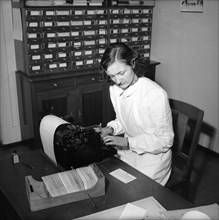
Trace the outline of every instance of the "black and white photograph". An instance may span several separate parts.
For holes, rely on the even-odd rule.
[[[219,220],[219,127],[218,66],[219,0],[0,0],[0,198],[0,219],[5,220],[167,220],[189,220],[194,219]]]

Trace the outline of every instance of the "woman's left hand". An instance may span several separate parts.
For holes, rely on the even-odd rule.
[[[115,136],[107,136],[103,138],[104,143],[107,145],[115,145],[115,149],[116,148],[119,150],[128,150],[129,148],[128,139],[123,137]]]

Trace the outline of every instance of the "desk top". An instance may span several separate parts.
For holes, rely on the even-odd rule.
[[[186,208],[191,208],[192,204],[179,196],[133,168],[116,157],[108,158],[97,164],[105,176],[106,180],[106,191],[105,195],[92,199],[98,208],[95,208],[92,202],[88,199],[59,206],[33,212],[30,211],[29,205],[26,193],[24,177],[31,174],[35,180],[42,181],[40,177],[57,172],[57,167],[50,161],[46,157],[42,150],[39,149],[32,151],[20,155],[20,161],[35,167],[31,169],[21,163],[17,164],[13,164],[10,156],[3,158],[0,162],[0,189],[3,194],[8,200],[19,216],[23,219],[63,219],[72,219],[98,212],[148,197],[153,196],[166,210],[170,210]],[[117,179],[111,175],[109,173],[117,169],[120,168],[136,177],[136,179],[126,184]]]

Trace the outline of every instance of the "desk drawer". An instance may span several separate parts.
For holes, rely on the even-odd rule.
[[[98,83],[96,82],[100,83],[100,76],[98,74],[97,72],[97,74],[88,76],[83,76],[85,77],[79,76],[81,77],[76,78],[76,81],[77,85],[90,85],[88,84]]]
[[[48,90],[53,90],[62,88],[66,88],[68,87],[72,88],[74,87],[74,83],[75,79],[73,78],[69,78],[65,79],[54,79],[49,81],[39,82],[34,83],[34,85],[36,92],[40,92]]]

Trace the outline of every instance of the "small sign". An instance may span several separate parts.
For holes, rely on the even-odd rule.
[[[181,0],[180,5],[180,11],[183,12],[203,12],[203,1],[205,0]]]

